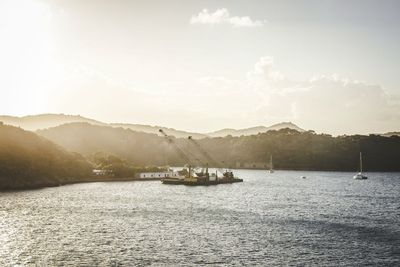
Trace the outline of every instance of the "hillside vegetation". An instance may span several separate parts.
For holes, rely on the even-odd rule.
[[[80,180],[91,175],[91,166],[83,157],[76,153],[67,152],[66,150],[38,135],[34,133],[11,126],[0,124],[0,189],[7,189],[30,188],[45,186],[51,186]]]
[[[88,156],[100,152],[115,155],[138,166],[155,165],[183,165],[189,162],[194,165],[203,165],[207,163],[211,166],[237,167],[244,163],[268,163],[271,154],[274,158],[274,164],[276,169],[354,171],[358,170],[359,158],[359,151],[363,152],[364,158],[364,170],[369,171],[400,171],[400,136],[385,137],[376,135],[365,136],[359,135],[334,137],[324,134],[316,134],[312,131],[304,132],[288,129],[274,130],[251,136],[207,138],[195,140],[198,145],[186,138],[172,138],[168,139],[152,134],[137,132],[127,129],[92,125],[85,123],[72,123],[45,130],[38,131],[39,134],[68,149]],[[200,151],[206,150],[216,161],[212,161]],[[176,146],[184,151],[189,160],[182,156]]]
[[[377,135],[364,136],[360,135],[334,137],[324,134],[316,134],[312,132],[305,132],[301,133],[294,130],[287,129],[283,129],[278,131],[271,131],[253,136],[231,137],[199,140],[198,142],[215,157],[220,161],[226,161],[228,165],[233,166],[237,163],[268,162],[271,154],[273,155],[275,168],[279,169],[298,170],[321,170],[344,171],[356,171],[359,167],[359,152],[363,153],[364,171],[400,171],[400,137],[395,136],[391,137],[385,137]]]
[[[209,137],[205,134],[203,134],[178,130],[171,128],[163,127],[159,126],[155,126],[136,124],[113,123],[112,123],[110,126],[118,128],[130,129],[131,130],[140,132],[156,134],[157,135],[161,136],[163,135],[159,133],[159,129],[163,129],[164,131],[177,138],[185,138],[188,136],[192,136],[195,138],[199,139],[207,137]]]
[[[167,161],[167,156],[174,158],[171,146],[166,142],[164,138],[157,135],[133,131],[129,129],[119,128],[115,128],[107,126],[97,126],[86,123],[71,123],[52,128],[37,131],[38,134],[66,148],[71,151],[77,152],[89,157],[96,153],[101,152],[107,155],[114,155],[135,164],[136,166],[157,165],[166,165]]]

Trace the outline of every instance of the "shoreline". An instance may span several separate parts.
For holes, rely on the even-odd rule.
[[[299,169],[294,168],[290,169],[280,168],[279,169],[275,168],[272,170],[277,171],[295,171],[302,172],[300,171],[309,172],[335,172],[352,173],[356,173],[360,171],[356,169],[354,170],[345,170],[325,169],[305,169],[297,168]],[[234,167],[236,168],[224,167],[215,167],[209,166],[209,169],[223,169],[223,170],[227,169],[235,171],[236,170],[245,170],[264,171],[269,171],[269,169],[261,168],[240,168]],[[400,170],[363,170],[363,172],[368,173],[400,173]],[[185,167],[180,167],[173,166],[170,168],[183,168]]]
[[[15,187],[10,187],[0,188],[0,193],[5,192],[21,191],[30,190],[34,190],[46,188],[51,187],[57,187],[67,185],[77,184],[84,183],[109,182],[137,182],[156,181],[160,181],[162,178],[146,178],[124,177],[100,177],[91,177],[78,180],[72,180],[60,182],[55,180],[54,183],[40,183],[28,185],[23,185]],[[358,171],[348,171],[326,170],[296,170],[278,169],[274,169],[274,172],[284,171],[295,172],[332,172],[350,173],[355,173]],[[400,173],[399,171],[365,171],[365,173]],[[255,169],[235,168],[234,171],[237,170],[263,171],[268,171],[268,169]],[[171,167],[174,168],[182,168],[180,167]],[[210,168],[213,169],[213,167]]]
[[[109,182],[117,182],[140,181],[159,181],[162,179],[160,178],[145,178],[125,177],[121,177],[117,178],[113,177],[102,177],[102,179],[95,178],[97,179],[92,178],[79,180],[74,180],[61,182],[49,183],[35,184],[24,186],[13,187],[7,188],[0,188],[0,193],[3,192],[22,191],[29,190],[33,190],[46,188],[53,187],[58,187],[66,185],[78,184],[83,183]]]

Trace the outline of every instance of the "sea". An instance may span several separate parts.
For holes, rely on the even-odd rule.
[[[354,173],[344,172],[277,171],[271,174],[262,170],[234,170],[235,175],[244,179],[243,183],[191,187],[182,185],[164,185],[159,181],[145,181],[82,183],[35,190],[0,192],[0,266],[400,266],[400,173],[366,173],[368,180],[353,180]]]

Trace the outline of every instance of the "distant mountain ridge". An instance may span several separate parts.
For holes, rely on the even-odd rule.
[[[0,115],[0,121],[6,124],[22,128],[31,131],[35,131],[40,129],[44,129],[58,126],[63,124],[75,122],[86,122],[95,125],[107,125],[107,124],[96,120],[83,117],[79,115],[52,114],[41,114],[37,115],[31,115],[19,117],[15,116],[4,116]]]
[[[123,123],[107,123],[77,115],[53,114],[40,114],[38,115],[32,115],[20,117],[14,116],[0,116],[0,121],[13,126],[20,127],[26,130],[35,131],[59,126],[64,124],[80,122],[87,123],[94,125],[103,126],[119,127],[136,131],[161,135],[158,129],[162,129],[169,135],[174,136],[177,138],[184,138],[191,136],[196,139],[200,139],[208,137],[222,137],[230,135],[233,136],[250,135],[254,135],[272,130],[278,130],[288,128],[296,130],[300,132],[304,132],[304,130],[291,122],[284,122],[272,125],[268,127],[266,126],[259,126],[243,129],[224,129],[207,133],[201,133],[191,132],[160,126],[155,126],[139,124]]]
[[[400,171],[400,136],[386,137],[378,135],[358,135],[334,137],[326,134],[317,134],[312,131],[301,132],[286,128],[250,136],[206,138],[196,140],[187,138],[167,139],[156,134],[146,133],[120,127],[102,126],[85,123],[72,123],[37,131],[36,133],[70,151],[76,152],[90,158],[99,153],[118,157],[136,166],[181,166],[188,164],[195,166],[216,166],[232,168],[253,168],[257,166],[266,167],[273,153],[275,169],[298,170],[358,171],[359,154],[362,150],[365,170],[370,171]],[[207,157],[202,151],[207,151]]]
[[[384,134],[380,134],[383,136],[389,137],[394,136],[400,136],[400,131],[396,132],[388,132]]]
[[[290,122],[284,122],[276,124],[275,124],[268,127],[264,126],[259,126],[243,129],[223,129],[218,131],[207,133],[208,136],[213,137],[221,137],[229,135],[235,136],[239,136],[243,135],[245,136],[250,135],[254,135],[272,130],[278,130],[286,128],[292,129],[296,130],[300,132],[304,132],[305,130]]]
[[[111,123],[110,126],[115,127],[120,127],[125,129],[129,129],[134,131],[138,131],[147,133],[151,133],[159,135],[161,135],[159,131],[161,129],[166,133],[169,135],[175,136],[177,138],[185,138],[189,136],[191,136],[196,139],[199,139],[208,137],[207,134],[202,134],[198,133],[188,132],[160,126],[154,126],[138,124],[116,123]]]

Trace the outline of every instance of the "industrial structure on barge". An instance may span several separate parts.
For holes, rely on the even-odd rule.
[[[169,144],[173,145],[176,151],[182,159],[183,158],[187,163],[187,173],[182,177],[166,177],[161,180],[163,184],[181,185],[198,186],[203,186],[223,184],[228,184],[240,182],[243,182],[243,179],[238,178],[234,176],[233,172],[228,170],[223,170],[220,168],[218,168],[220,164],[195,140],[190,136],[187,138],[207,160],[208,162],[202,162],[200,159],[195,159],[199,161],[202,168],[200,172],[195,171],[195,166],[186,152],[175,143],[173,139],[166,134],[161,128],[159,132],[163,134],[166,139],[167,139]],[[216,169],[215,173],[209,173],[208,163],[209,162],[214,165],[218,169]],[[218,176],[218,172],[220,172],[221,176]]]

